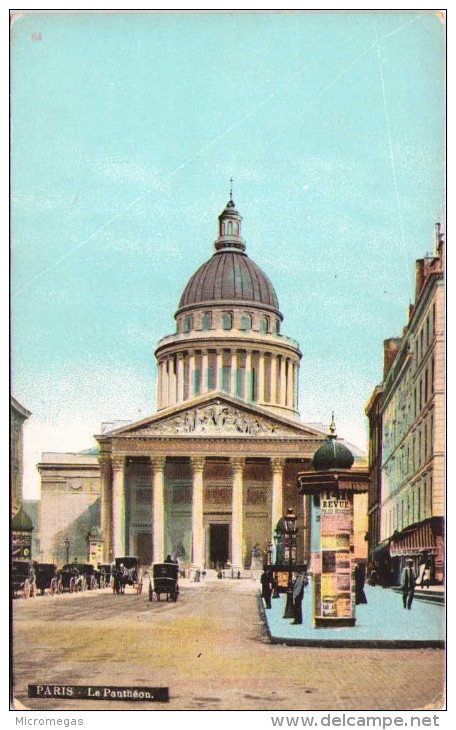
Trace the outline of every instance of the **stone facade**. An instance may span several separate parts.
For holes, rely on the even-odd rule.
[[[409,319],[402,336],[385,342],[384,381],[374,392],[367,409],[370,422],[370,458],[373,480],[371,500],[379,499],[370,503],[370,548],[373,556],[378,549],[386,548],[392,561],[390,565],[391,581],[396,582],[406,554],[415,556],[417,565],[425,550],[431,556],[433,577],[437,582],[443,579],[444,472],[444,271],[443,238],[437,225],[434,251],[433,255],[416,262],[415,304],[410,307]]]
[[[76,559],[82,562],[87,562],[88,548],[88,534],[92,527],[99,525],[100,517],[100,475],[97,456],[89,453],[66,454],[56,453],[44,453],[38,467],[41,477],[40,532],[40,557],[43,562],[49,562],[63,565],[68,557],[71,563]]]
[[[10,410],[10,489],[11,507],[12,517],[16,514],[20,508],[23,497],[23,430],[24,422],[30,417],[31,413],[18,402],[15,398],[11,397]]]

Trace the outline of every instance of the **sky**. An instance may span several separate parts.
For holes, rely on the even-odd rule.
[[[444,27],[438,15],[430,11],[386,12],[180,13],[26,13],[15,17],[11,32],[11,393],[33,414],[25,426],[24,497],[36,498],[40,492],[36,465],[43,451],[75,451],[92,447],[102,421],[143,418],[155,411],[156,372],[154,350],[160,337],[174,332],[174,315],[183,289],[193,272],[212,255],[218,217],[228,200],[231,176],[249,256],[267,273],[275,288],[284,318],[282,332],[298,341],[303,354],[300,373],[300,414],[304,423],[328,422],[334,409],[338,435],[366,449],[365,403],[382,376],[384,338],[400,335],[414,291],[414,260],[432,252],[435,222],[444,219]]]

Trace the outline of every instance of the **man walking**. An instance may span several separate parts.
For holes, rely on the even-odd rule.
[[[308,584],[308,579],[305,573],[301,572],[297,577],[293,587],[293,598],[294,620],[291,624],[302,624],[302,602],[305,588]]]
[[[271,606],[271,596],[272,590],[271,579],[271,575],[266,571],[264,571],[261,576],[260,580],[262,588],[261,593],[262,596],[265,601],[265,607],[270,610]]]
[[[401,573],[401,585],[404,609],[411,609],[412,602],[413,602],[416,578],[415,572],[413,566],[413,559],[407,559],[406,564]]]

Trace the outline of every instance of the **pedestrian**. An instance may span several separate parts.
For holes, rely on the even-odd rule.
[[[261,589],[261,594],[265,602],[266,609],[271,609],[271,604],[272,584],[271,575],[265,570],[260,577]]]
[[[363,566],[357,563],[354,571],[355,589],[355,597],[356,605],[363,604],[367,604],[367,599],[365,595],[364,588],[365,578]]]
[[[420,566],[420,586],[422,589],[426,586],[429,590],[430,584],[430,565],[428,559]]]
[[[166,557],[165,561],[163,562],[168,563],[174,563],[174,562],[170,554],[169,553]]]
[[[237,572],[237,579],[240,579],[241,575],[241,573],[239,569]]]
[[[294,620],[292,621],[292,625],[302,624],[302,602],[304,594],[305,588],[308,584],[308,579],[305,573],[301,571],[297,577],[293,587],[293,602]]]
[[[413,600],[415,588],[416,578],[415,572],[413,566],[413,559],[407,559],[406,564],[401,573],[401,585],[403,600],[403,607],[410,610]]]

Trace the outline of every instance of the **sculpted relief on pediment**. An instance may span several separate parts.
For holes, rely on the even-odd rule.
[[[274,435],[289,434],[289,430],[260,416],[251,415],[224,403],[213,403],[197,408],[190,409],[166,420],[151,424],[134,432],[135,435],[174,434],[180,435],[191,434],[236,434],[256,436],[276,434]]]

